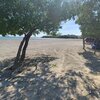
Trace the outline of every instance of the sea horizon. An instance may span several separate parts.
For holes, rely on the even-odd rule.
[[[0,36],[0,40],[22,40],[23,38],[23,36]],[[36,39],[34,40],[38,39],[41,39],[41,37],[32,37],[29,39]]]

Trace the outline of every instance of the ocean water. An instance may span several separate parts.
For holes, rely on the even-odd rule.
[[[0,37],[0,40],[20,40],[24,37]]]
[[[11,36],[7,37],[9,36],[5,37],[0,36],[0,40],[22,40],[24,38],[22,37],[9,37]],[[42,39],[37,37],[36,37],[32,37],[30,38],[35,40]]]

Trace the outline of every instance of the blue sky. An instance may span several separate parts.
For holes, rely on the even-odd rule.
[[[74,23],[76,22],[73,20],[71,20],[65,23],[62,23],[61,27],[62,25],[62,29],[59,30],[59,33],[60,31],[63,35],[70,34],[81,35],[81,30],[80,32],[79,25]]]
[[[67,21],[65,24],[65,22],[61,23],[62,29],[59,30],[60,33],[62,33],[62,35],[72,34],[77,35],[81,35],[81,30],[80,32],[79,25],[74,23],[76,22],[73,20],[69,20],[71,21]],[[42,33],[37,36],[38,37],[40,37],[44,35],[43,33]]]

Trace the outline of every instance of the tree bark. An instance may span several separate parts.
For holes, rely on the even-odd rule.
[[[85,39],[83,35],[83,48],[86,52],[85,45]]]
[[[23,44],[24,46],[25,38],[26,37],[24,37],[20,44],[16,57],[14,63],[14,65],[17,65],[19,61],[22,50]]]
[[[94,53],[96,56],[96,45],[94,49]],[[94,40],[94,41],[95,42],[97,39]]]
[[[20,44],[20,45],[16,56],[13,66],[9,69],[14,70],[19,67],[21,67],[25,58],[26,52],[26,48],[27,50],[29,40],[32,34],[36,29],[37,28],[34,28],[30,30],[24,37]]]
[[[28,46],[29,40],[32,34],[28,35],[30,36],[27,36],[23,47],[22,52],[19,63],[21,66],[25,58],[26,52],[26,50]]]

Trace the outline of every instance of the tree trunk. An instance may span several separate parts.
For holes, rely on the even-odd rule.
[[[24,44],[25,40],[25,37],[24,37],[20,44],[16,57],[14,63],[14,65],[17,65],[20,59],[21,51],[22,53],[22,48]]]
[[[35,29],[31,29],[25,36],[21,42],[16,56],[13,66],[9,69],[13,70],[17,69],[15,68],[21,67],[25,58],[26,52],[26,51],[28,44],[30,38],[32,34],[36,29],[34,28]]]
[[[26,39],[23,47],[22,52],[19,63],[21,66],[25,58],[26,52],[26,51],[28,44],[29,40],[32,34],[30,34],[30,36],[26,37]]]
[[[96,45],[94,49],[94,53],[96,56]],[[94,41],[95,42],[97,39],[94,40]]]
[[[83,48],[86,52],[85,47],[85,39],[83,35]]]

